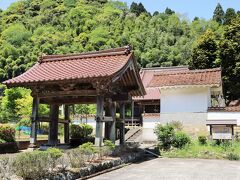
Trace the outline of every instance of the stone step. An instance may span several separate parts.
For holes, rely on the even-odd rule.
[[[126,141],[130,142],[134,142],[141,134],[142,132],[142,128],[140,127],[137,127],[130,129],[126,135]]]

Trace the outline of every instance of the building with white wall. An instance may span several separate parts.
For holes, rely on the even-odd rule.
[[[175,73],[167,72],[155,75],[152,80],[150,86],[155,87],[159,87],[161,95],[160,101],[161,107],[160,114],[160,123],[165,123],[173,121],[179,121],[183,124],[185,128],[191,129],[195,131],[201,131],[206,129],[206,123],[208,108],[214,106],[224,106],[224,103],[221,103],[221,99],[218,98],[222,96],[222,92],[221,69],[216,67],[215,69],[193,70],[188,70],[180,71]]]
[[[207,131],[206,121],[208,118],[208,109],[212,107],[221,107],[225,106],[224,101],[222,98],[223,94],[222,90],[221,69],[219,68],[199,70],[190,70],[186,67],[173,67],[169,68],[148,68],[144,69],[140,72],[147,94],[147,95],[141,98],[135,98],[134,100],[137,104],[144,105],[145,101],[151,102],[151,98],[154,97],[152,102],[159,103],[159,112],[155,113],[151,108],[147,109],[151,111],[146,112],[146,102],[142,112],[142,121],[143,129],[148,132],[148,136],[150,135],[157,123],[165,124],[174,121],[180,121],[183,125],[185,129],[196,132]],[[154,91],[158,91],[158,97],[159,101],[157,101],[156,93],[153,94]]]

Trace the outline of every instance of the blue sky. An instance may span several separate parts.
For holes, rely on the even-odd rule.
[[[236,11],[240,9],[240,0],[150,0],[133,0],[136,2],[142,2],[147,10],[153,13],[154,11],[158,11],[162,12],[168,7],[174,10],[179,13],[187,16],[191,20],[196,16],[207,19],[211,19],[214,10],[218,2],[222,5],[223,9],[225,10],[230,7],[234,8]],[[0,0],[0,7],[1,9],[5,9],[13,2],[17,0],[15,0]],[[134,1],[130,0],[123,0],[121,1],[127,2],[129,6]]]
[[[208,19],[212,18],[213,12],[218,2],[222,5],[223,9],[225,10],[230,7],[235,9],[236,11],[240,9],[240,0],[150,0],[135,0],[135,2],[142,2],[147,10],[153,13],[154,11],[158,11],[162,12],[168,7],[177,12],[185,15],[189,18],[192,19],[196,16]],[[123,1],[128,3],[129,6],[132,2],[132,0],[123,0]]]

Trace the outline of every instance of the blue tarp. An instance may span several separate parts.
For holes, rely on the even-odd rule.
[[[24,132],[26,134],[30,134],[31,132],[31,127],[24,126],[20,126],[16,129],[19,131],[19,130]],[[37,132],[37,134],[41,134],[39,135],[44,134],[44,130],[38,129]]]

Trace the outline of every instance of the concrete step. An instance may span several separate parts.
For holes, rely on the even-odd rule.
[[[135,142],[136,139],[141,133],[142,128],[140,127],[134,127],[130,128],[130,129],[125,135],[125,141],[128,142]],[[118,140],[114,143],[117,145],[121,144],[120,143],[120,140]]]
[[[125,134],[126,141],[130,142],[134,142],[141,134],[142,132],[142,128],[140,127],[136,127],[132,128],[128,131],[126,135]]]

